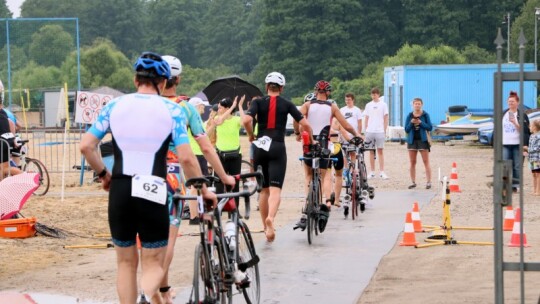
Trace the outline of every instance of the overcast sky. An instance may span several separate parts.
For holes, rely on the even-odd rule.
[[[13,14],[13,16],[14,18],[18,18],[20,15],[20,11],[19,9],[24,0],[7,0],[7,5],[10,10]]]

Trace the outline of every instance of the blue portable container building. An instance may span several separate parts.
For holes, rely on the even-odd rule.
[[[494,74],[497,70],[497,64],[473,64],[459,65],[419,65],[384,67],[384,101],[389,105],[389,126],[404,126],[406,117],[412,109],[412,99],[419,96],[424,102],[424,110],[429,113],[433,124],[437,125],[446,120],[446,114],[450,106],[464,105],[470,108],[493,110],[494,100]],[[537,93],[536,82],[528,81],[524,83],[524,96],[520,96],[520,100],[528,107],[536,108],[536,101]],[[503,108],[506,108],[506,98],[511,90],[519,93],[519,82],[503,82]],[[502,64],[502,72],[519,72],[519,64]],[[534,64],[528,63],[523,65],[525,71],[534,71]]]

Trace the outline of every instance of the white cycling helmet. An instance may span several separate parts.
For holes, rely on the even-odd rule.
[[[164,60],[168,63],[170,67],[170,71],[171,77],[174,77],[180,75],[182,72],[182,66],[181,61],[177,58],[173,56],[167,55],[162,56],[163,61]]]
[[[274,83],[278,85],[283,87],[286,83],[285,78],[281,73],[277,72],[272,72],[268,74],[265,79],[265,83]]]

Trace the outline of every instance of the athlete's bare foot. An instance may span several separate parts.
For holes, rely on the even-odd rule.
[[[265,234],[268,242],[273,242],[275,238],[275,230],[273,225],[273,221],[269,218],[268,217],[265,221],[265,227],[266,225]]]

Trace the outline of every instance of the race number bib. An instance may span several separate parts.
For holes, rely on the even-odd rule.
[[[271,138],[267,136],[263,136],[252,142],[257,147],[262,149],[266,151],[269,151],[272,141],[272,139]]]
[[[165,205],[167,197],[167,188],[164,179],[156,176],[148,175],[137,175],[132,178],[132,189],[131,194],[133,197],[137,197],[141,198],[163,205]]]

